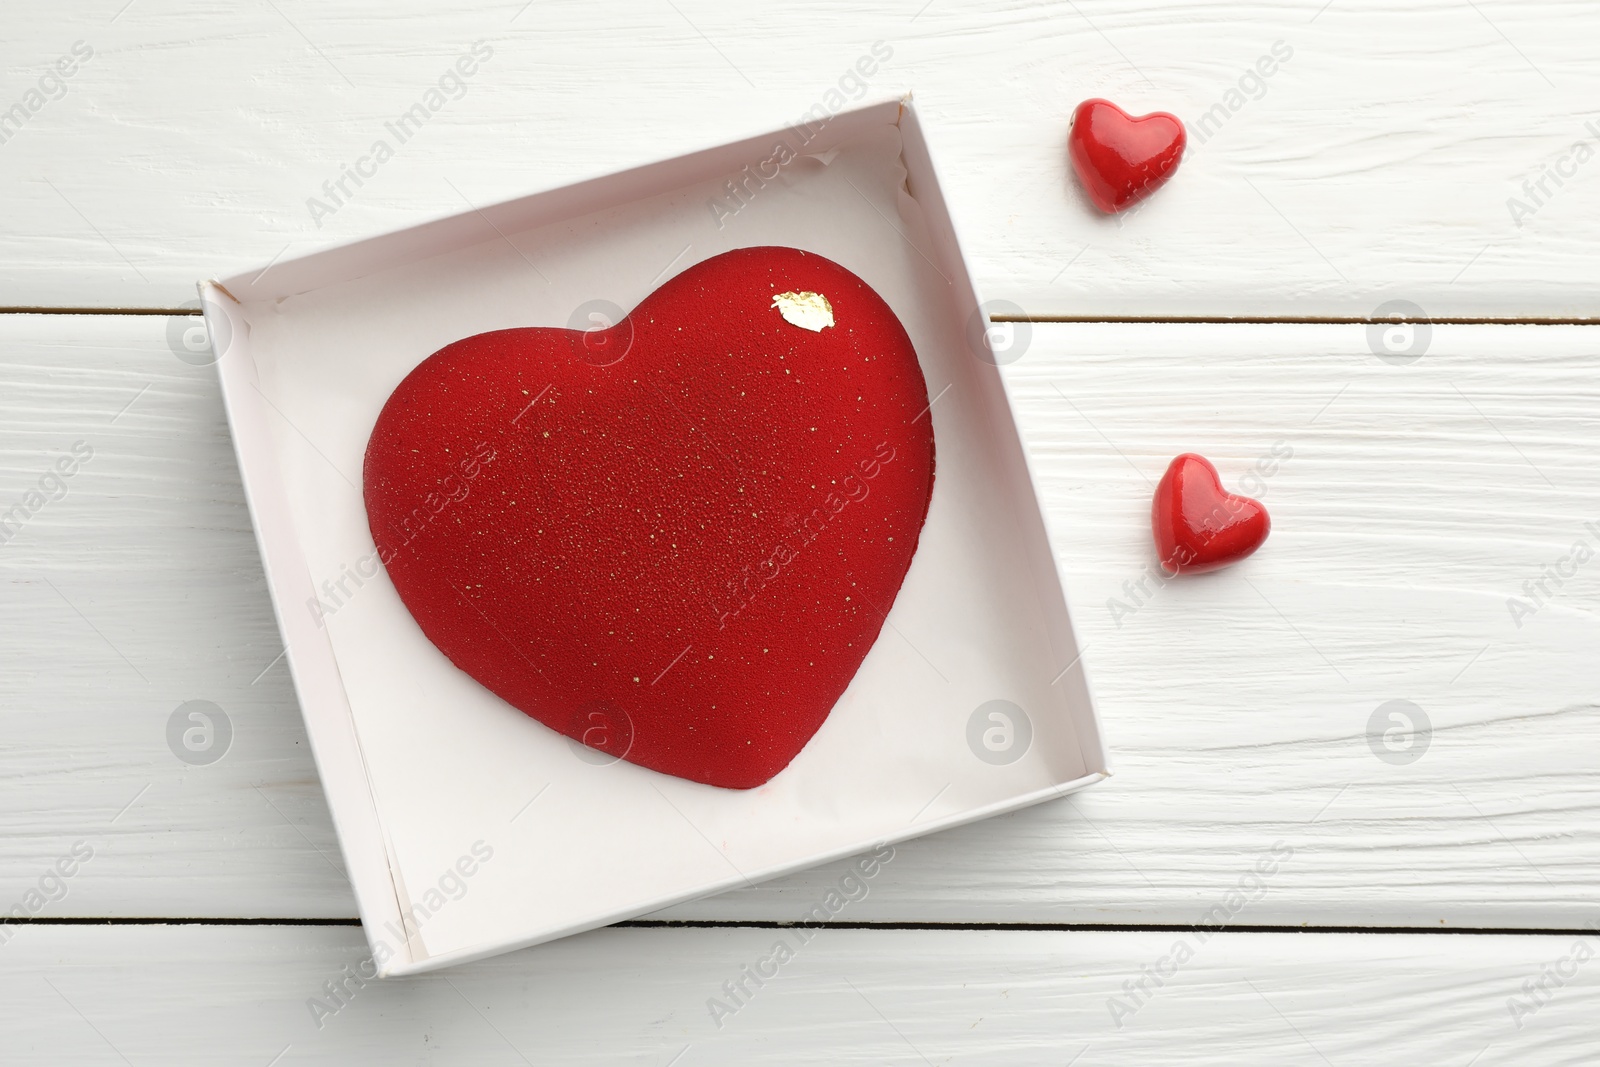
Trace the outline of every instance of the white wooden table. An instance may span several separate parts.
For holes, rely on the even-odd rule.
[[[7,1064],[1191,1064],[1572,1064],[1598,1061],[1600,820],[1600,562],[1600,329],[1576,323],[1600,311],[1597,13],[1588,0],[1236,3],[882,1],[738,7],[703,0],[435,2],[80,0],[7,9],[7,72],[0,86],[0,512],[26,502],[29,515],[0,546],[8,622],[1,630],[0,909],[29,917],[0,929],[0,1062]],[[937,132],[950,194],[985,294],[1022,307],[1032,341],[1013,370],[1118,774],[1082,796],[905,845],[831,930],[788,929],[841,873],[835,866],[674,909],[655,918],[423,978],[330,990],[365,949],[286,670],[211,369],[178,358],[195,280],[682,150],[729,128],[797,117],[837,87],[876,40],[891,49],[870,89],[913,88]],[[1276,531],[1246,565],[1132,598],[1151,555],[1145,526],[1151,483],[1177,451],[1206,453],[1235,487],[1259,457],[1293,450],[1261,487]],[[1162,194],[1122,221],[1093,216],[1065,172],[1065,119],[1089,95],[1174,111],[1206,135]],[[306,205],[478,40],[494,50],[465,88],[336,212],[314,219]],[[215,702],[234,729],[223,759],[191,767],[167,747],[167,718],[185,700]],[[718,1026],[706,1003],[779,938],[805,941],[794,962]],[[1399,299],[1438,319],[1414,360],[1385,359],[1365,320]],[[94,451],[59,488],[44,475],[78,441]],[[1294,52],[1268,80],[1246,76],[1277,41]],[[82,41],[70,79],[44,77]]]

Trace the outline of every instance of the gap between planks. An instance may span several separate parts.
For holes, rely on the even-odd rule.
[[[1005,323],[1058,324],[1237,325],[1368,325],[1398,321],[1366,317],[1316,316],[1029,316],[992,316],[991,321]],[[203,312],[198,308],[41,307],[0,306],[0,315],[190,316],[199,317]],[[1410,321],[1424,321],[1433,325],[1518,325],[1541,326],[1600,326],[1600,318],[1554,318],[1438,317]]]
[[[1232,924],[1216,927],[1199,924],[1080,923],[855,921],[851,922],[726,920],[640,920],[617,922],[606,928],[649,929],[787,929],[958,932],[1097,932],[1148,933],[1320,934],[1587,937],[1595,931],[1587,928],[1562,928],[1305,926]],[[363,925],[358,918],[300,918],[134,917],[106,918],[80,917],[0,917],[0,926],[144,926],[151,925],[233,927],[359,927]]]
[[[200,316],[203,312],[197,308],[77,307],[46,307],[0,306],[0,314],[21,315],[85,315],[108,316]]]

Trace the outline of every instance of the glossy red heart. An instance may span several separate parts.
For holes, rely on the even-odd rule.
[[[1152,524],[1160,565],[1169,573],[1196,574],[1216,570],[1253,554],[1270,533],[1270,518],[1264,506],[1250,498],[1227,493],[1221,485],[1215,466],[1198,454],[1186,453],[1174,458],[1157,486],[1152,507]]]
[[[1070,159],[1083,187],[1094,204],[1105,213],[1117,213],[1156,190],[1172,176],[1182,158],[1187,136],[1182,121],[1170,113],[1160,112],[1133,118],[1115,104],[1103,99],[1089,99],[1080,104],[1075,111],[1068,139]]]
[[[879,633],[915,552],[933,486],[934,446],[926,385],[911,341],[891,309],[865,282],[835,262],[793,248],[740,249],[702,262],[663,284],[618,324],[589,332],[544,328],[506,329],[456,341],[427,358],[398,385],[378,417],[365,458],[365,497],[372,534],[394,586],[422,630],[459,668],[532,718],[609,756],[700,782],[732,788],[756,787],[786,767],[821,726]]]

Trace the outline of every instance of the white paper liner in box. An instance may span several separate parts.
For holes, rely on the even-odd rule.
[[[1056,796],[1104,776],[1105,758],[1032,478],[997,367],[975,355],[968,338],[980,310],[910,101],[863,105],[807,133],[785,130],[433,223],[205,287],[212,336],[228,338],[220,361],[227,404],[290,661],[364,921],[384,974],[412,973],[520,947]],[[834,259],[866,280],[892,306],[913,340],[929,386],[937,450],[936,485],[918,551],[878,640],[819,732],[785,771],[754,791],[723,790],[600,759],[516,710],[455,668],[423,635],[377,563],[359,489],[364,447],[381,406],[400,379],[432,352],[461,336],[522,325],[566,326],[577,307],[598,298],[629,309],[672,274],[731,248],[769,244],[796,246]],[[972,725],[977,708],[1005,699],[1024,711],[1009,738],[1003,718]],[[1012,762],[978,756],[984,729],[998,746],[1032,735]]]

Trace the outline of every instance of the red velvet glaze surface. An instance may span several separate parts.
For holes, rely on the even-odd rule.
[[[448,345],[420,364],[395,390],[380,413],[365,455],[365,498],[372,535],[399,594],[426,635],[461,669],[532,718],[593,748],[664,773],[732,789],[759,786],[788,765],[822,724],[871,647],[912,561],[935,477],[928,392],[911,342],[891,309],[860,278],[825,258],[786,247],[738,249],[698,264],[662,285],[619,324],[601,332],[528,327],[481,334]],[[789,323],[772,304],[775,293],[818,292],[830,301],[836,325],[816,333]]]
[[[1101,211],[1113,214],[1148,196],[1168,180],[1180,162],[1187,141],[1183,122],[1170,113],[1160,112],[1135,118],[1108,100],[1092,99],[1082,102],[1075,111],[1068,139],[1070,159],[1088,196]]]
[[[1197,454],[1188,453],[1175,457],[1157,487],[1152,508],[1152,525],[1160,564],[1169,572],[1196,574],[1215,570],[1249,556],[1259,548],[1270,532],[1270,519],[1265,508],[1255,500],[1225,492],[1212,463]]]

